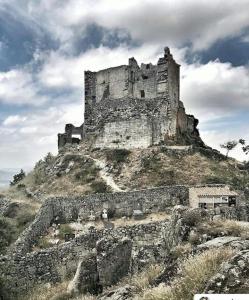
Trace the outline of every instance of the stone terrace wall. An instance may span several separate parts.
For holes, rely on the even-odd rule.
[[[141,209],[145,214],[155,212],[164,211],[168,208],[179,204],[184,205],[188,205],[189,189],[185,186],[164,186],[164,187],[128,192],[97,194],[75,198],[69,198],[57,197],[48,199],[42,206],[35,219],[31,225],[24,231],[16,242],[12,252],[16,255],[23,255],[29,251],[37,239],[49,228],[55,217],[59,217],[60,224],[76,220],[80,216],[83,220],[87,220],[92,210],[95,213],[96,217],[100,217],[104,208],[108,209],[110,215],[115,217],[130,216],[132,215],[134,209]]]
[[[62,281],[73,276],[77,268],[78,263],[81,258],[91,252],[96,246],[97,241],[103,238],[128,238],[132,240],[132,247],[134,253],[145,244],[158,244],[162,245],[163,231],[172,229],[168,227],[169,222],[155,222],[147,224],[142,224],[126,227],[122,227],[115,229],[92,230],[91,232],[82,235],[69,242],[50,248],[29,253],[24,256],[20,255],[16,255],[13,257],[4,257],[0,258],[0,276],[6,279],[5,287],[8,289],[10,295],[13,295],[13,299],[15,299],[15,293],[25,293],[31,289],[37,284],[42,283],[54,283]],[[133,264],[135,264],[136,260],[133,260]]]

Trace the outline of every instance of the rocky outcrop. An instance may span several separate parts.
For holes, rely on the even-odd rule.
[[[225,236],[223,237],[218,237],[214,239],[208,241],[204,243],[197,246],[197,251],[202,251],[207,250],[213,248],[219,248],[223,246],[227,246],[241,250],[249,249],[249,240],[244,240],[241,238],[239,237]]]
[[[170,250],[184,240],[188,234],[190,228],[189,226],[184,224],[184,218],[183,220],[184,215],[188,209],[188,208],[184,206],[179,205],[174,207],[170,221],[171,222],[168,222],[163,233],[163,237],[165,245],[165,247],[170,253]]]
[[[74,296],[76,296],[82,293],[88,293],[86,292],[95,293],[97,292],[99,288],[98,282],[97,263],[96,254],[93,250],[93,252],[87,253],[81,258],[78,264],[76,272],[72,281],[69,283],[67,291],[69,295]]]
[[[242,293],[248,293],[249,289],[249,282],[248,278],[249,274],[249,250],[241,251],[230,259],[229,261],[223,264],[219,272],[213,277],[208,282],[206,287],[205,292],[210,293],[229,293],[233,294]]]
[[[96,246],[97,252],[97,266],[99,277],[99,281],[102,286],[110,286],[116,283],[123,277],[127,275],[130,269],[131,262],[131,258],[132,244],[131,240],[127,238],[124,238],[120,240],[115,238],[104,238],[97,242]]]

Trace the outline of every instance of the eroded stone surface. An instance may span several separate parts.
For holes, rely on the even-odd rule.
[[[103,286],[108,286],[112,285],[116,283],[123,277],[127,275],[130,269],[131,261],[132,242],[129,238],[124,238],[120,240],[115,238],[110,238],[106,237],[108,238],[104,238],[97,242],[96,246],[97,254],[97,266],[99,277],[100,284]]]
[[[82,138],[86,139],[92,147],[109,148],[146,148],[152,145],[158,145],[164,143],[168,145],[182,144],[180,145],[198,144],[203,145],[197,128],[198,120],[191,115],[187,115],[183,104],[180,100],[180,83],[180,66],[175,61],[168,47],[165,47],[163,57],[159,58],[158,63],[154,65],[150,63],[139,66],[134,58],[130,58],[128,65],[123,65],[102,70],[97,72],[85,71],[85,110],[84,123],[81,127],[76,127],[71,124],[67,124],[65,128],[65,133],[58,135],[58,145],[60,149],[67,143],[78,143],[79,139],[73,138],[73,134],[77,134]]]
[[[208,282],[206,287],[205,292],[210,293],[249,293],[249,283],[248,279],[249,273],[249,250],[245,250],[241,251],[230,259],[229,261],[223,264],[219,272],[212,278]]]

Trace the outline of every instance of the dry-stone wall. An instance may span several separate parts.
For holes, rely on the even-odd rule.
[[[151,262],[163,260],[166,254],[163,240],[167,235],[162,233],[168,230],[173,230],[174,225],[169,226],[167,221],[142,224],[124,227],[119,227],[115,229],[101,229],[103,230],[89,229],[88,233],[83,234],[70,241],[54,247],[38,251],[30,252],[33,246],[40,236],[45,234],[50,226],[56,220],[61,223],[73,221],[80,217],[85,220],[89,218],[90,212],[94,213],[96,217],[100,217],[102,211],[106,207],[109,214],[114,217],[131,216],[134,210],[139,209],[146,213],[165,211],[178,204],[188,204],[188,188],[184,186],[171,186],[124,193],[102,194],[96,194],[72,199],[59,197],[48,199],[42,206],[32,224],[24,231],[15,244],[9,256],[0,257],[0,277],[5,278],[5,284],[11,299],[16,299],[16,293],[25,293],[40,283],[53,283],[62,281],[69,277],[73,276],[81,258],[91,251],[96,248],[96,244],[100,239],[119,238],[131,239],[132,243],[132,250],[130,270],[135,271],[140,269],[146,264]]]
[[[152,223],[136,225],[127,227],[121,227],[114,229],[91,230],[89,233],[83,234],[73,240],[54,247],[25,254],[16,253],[11,257],[2,257],[0,260],[0,277],[6,278],[6,286],[10,295],[16,292],[24,293],[39,283],[54,283],[62,281],[69,277],[72,277],[76,270],[79,260],[91,250],[95,248],[98,240],[112,238],[116,239],[121,238],[129,238],[133,243],[132,248],[133,254],[132,265],[132,269],[137,269],[135,264],[140,264],[140,260],[143,262],[144,258],[141,254],[141,248],[148,244],[163,245],[162,240],[162,233],[167,227],[167,222],[156,222]],[[136,256],[136,252],[140,252],[140,257]]]
[[[34,221],[23,233],[16,242],[13,252],[20,255],[29,252],[31,248],[39,237],[46,232],[55,218],[59,218],[59,223],[64,223],[74,221],[79,217],[83,220],[87,220],[91,212],[93,212],[97,218],[101,216],[103,209],[107,209],[109,216],[119,217],[126,216],[132,216],[134,210],[139,209],[145,214],[168,210],[166,209],[179,204],[182,205],[188,205],[189,192],[187,186],[165,186],[162,187],[123,193],[124,192],[115,193],[95,194],[83,197],[71,198],[56,197],[48,199],[41,208]]]

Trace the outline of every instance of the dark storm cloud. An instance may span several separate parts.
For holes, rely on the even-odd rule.
[[[197,60],[201,63],[204,64],[217,59],[221,62],[230,62],[234,66],[240,66],[248,64],[249,60],[249,41],[244,40],[243,36],[232,38],[228,38],[220,40],[214,43],[211,47],[206,50],[198,51],[191,51],[191,47],[187,52],[186,59],[188,63],[192,63]]]
[[[0,8],[0,71],[6,71],[14,67],[30,62],[33,58],[34,53],[37,51],[42,51],[50,49],[57,49],[58,43],[50,37],[46,31],[33,20],[22,14],[22,12],[7,4],[3,4]]]
[[[95,23],[85,26],[87,27],[83,29],[75,27],[75,34],[72,40],[72,45],[71,50],[75,56],[79,54],[88,50],[92,48],[97,48],[101,46],[108,47],[111,49],[118,47],[121,45],[125,46],[134,47],[139,45],[139,43],[133,40],[130,35],[126,30],[122,29],[107,29],[102,26],[100,26]]]

